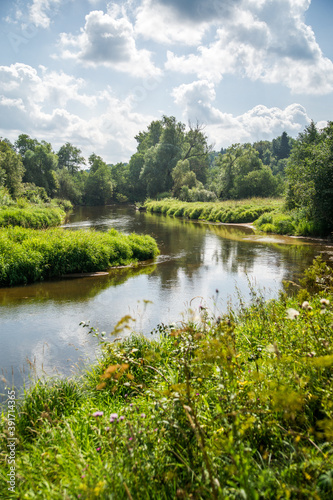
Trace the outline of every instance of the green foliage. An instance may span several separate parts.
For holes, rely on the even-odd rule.
[[[266,302],[252,289],[252,302],[246,309],[242,303],[238,312],[230,310],[222,318],[201,305],[197,311],[189,311],[189,319],[176,325],[159,325],[151,339],[133,333],[118,344],[111,340],[131,327],[134,319],[128,316],[121,319],[109,336],[90,328],[90,332],[100,339],[103,355],[80,379],[45,383],[40,382],[26,393],[18,408],[16,423],[17,433],[16,464],[18,497],[52,499],[68,498],[99,499],[155,498],[166,500],[170,498],[225,499],[292,499],[329,500],[332,496],[333,447],[333,329],[332,285],[323,292],[310,295],[307,302],[281,294],[280,299]],[[6,450],[8,427],[7,417],[3,413],[0,426],[1,449]],[[5,492],[8,469],[3,450],[0,485]],[[322,279],[323,263],[316,263],[311,272]]]
[[[57,226],[61,224],[65,216],[64,211],[59,207],[43,207],[32,205],[25,205],[24,200],[18,202],[19,206],[4,207],[0,208],[0,227],[15,226],[20,226],[26,228],[39,229]]]
[[[72,175],[78,172],[81,166],[85,164],[85,159],[81,155],[81,150],[68,142],[61,147],[57,153],[58,159],[58,167],[61,169],[65,168]]]
[[[103,161],[101,157],[93,154],[89,157],[90,171],[85,184],[85,200],[88,205],[104,205],[111,201],[112,197],[113,188],[111,172],[111,168]]]
[[[220,155],[216,162],[219,173],[219,179],[218,184],[219,196],[223,199],[237,199],[248,198],[257,196],[268,197],[277,195],[279,191],[278,180],[274,177],[270,168],[264,165],[257,150],[249,144],[240,145],[236,144],[227,149],[225,153]]]
[[[196,202],[198,203],[185,202],[169,199],[158,201],[147,201],[145,204],[147,211],[154,213],[162,213],[179,217],[187,217],[191,219],[204,219],[212,222],[235,223],[250,223],[256,220],[262,214],[275,210],[282,207],[282,200],[276,199],[255,199],[234,201],[216,202]]]
[[[269,233],[282,234],[291,235],[296,234],[297,230],[295,223],[295,219],[291,215],[278,213],[264,213],[255,222],[255,226],[262,231]]]
[[[329,122],[328,126],[319,132],[316,128],[315,124],[312,122],[299,137],[292,150],[287,167],[288,188],[287,195],[288,208],[302,209],[305,214],[305,220],[313,222],[318,232],[326,234],[333,230],[333,122]]]
[[[112,229],[105,233],[94,231],[67,231],[63,229],[51,229],[44,231],[25,229],[16,227],[12,228],[0,229],[0,286],[7,286],[38,281],[50,278],[57,277],[70,273],[92,272],[106,270],[112,266],[125,265],[142,260],[152,259],[159,253],[155,240],[149,236],[130,235],[126,236]]]
[[[24,173],[24,169],[23,164],[20,157],[9,144],[5,141],[0,140],[0,186],[3,185],[7,188],[11,196],[16,197],[21,193],[22,189],[22,178]]]

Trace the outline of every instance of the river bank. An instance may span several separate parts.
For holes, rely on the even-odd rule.
[[[252,305],[222,315],[202,305],[189,312],[187,320],[170,326],[160,325],[151,340],[133,333],[122,342],[112,342],[112,338],[133,327],[129,315],[118,322],[109,338],[88,327],[91,335],[98,335],[104,355],[79,377],[41,382],[27,391],[23,400],[15,402],[15,463],[13,477],[16,497],[54,499],[198,498],[202,499],[221,498],[302,498],[328,500],[332,495],[333,450],[331,445],[332,425],[333,373],[332,328],[333,314],[332,271],[318,260],[309,272],[297,297],[289,298],[283,292],[278,299],[267,302],[253,289]],[[1,450],[7,450],[9,418],[3,414],[1,421]],[[3,459],[0,478],[1,492],[7,492],[8,465]],[[312,278],[320,275],[322,286],[318,285]]]
[[[281,198],[257,198],[238,200],[231,200],[212,202],[185,202],[175,199],[168,198],[157,201],[149,200],[145,202],[142,208],[151,213],[162,214],[175,217],[180,217],[212,223],[249,224],[253,224],[254,229],[263,233],[302,237],[322,237],[323,234],[320,227],[312,221],[305,218],[303,212],[296,209],[294,210],[287,210],[285,206],[285,200]],[[332,238],[332,235],[327,236]]]

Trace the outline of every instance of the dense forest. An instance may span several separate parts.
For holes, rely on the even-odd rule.
[[[25,134],[21,134],[13,145],[8,139],[0,140],[0,201],[3,205],[7,195],[14,199],[23,197],[33,202],[53,198],[68,200],[75,205],[103,205],[113,202],[136,202],[152,199],[174,198],[188,202],[208,201],[285,196],[287,210],[297,214],[311,229],[307,232],[327,233],[333,230],[333,121],[320,131],[313,122],[294,140],[286,132],[271,141],[264,140],[253,143],[235,144],[216,153],[209,144],[203,128],[200,124],[186,126],[172,117],[163,116],[161,120],[151,122],[147,129],[136,136],[137,149],[127,163],[107,164],[98,154],[92,153],[86,162],[79,148],[67,142],[55,152],[50,143],[31,138]]]

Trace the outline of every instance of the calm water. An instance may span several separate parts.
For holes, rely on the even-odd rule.
[[[196,310],[202,302],[212,307],[218,289],[218,309],[224,312],[230,299],[237,305],[237,292],[247,301],[249,297],[249,281],[260,287],[267,298],[277,296],[282,280],[297,280],[303,269],[309,265],[315,255],[328,249],[324,246],[293,238],[255,236],[252,229],[236,226],[210,225],[136,212],[132,207],[76,208],[65,227],[69,230],[93,227],[104,231],[111,227],[127,233],[134,232],[151,235],[157,240],[161,253],[155,262],[149,262],[134,269],[123,269],[111,270],[108,276],[64,280],[13,288],[0,289],[0,366],[4,378],[19,387],[28,376],[30,364],[38,375],[59,373],[68,375],[74,366],[95,355],[97,351],[96,339],[88,334],[88,329],[78,325],[82,321],[90,321],[91,325],[109,334],[119,319],[127,313],[136,319],[135,328],[149,335],[158,323],[179,322],[190,306]]]

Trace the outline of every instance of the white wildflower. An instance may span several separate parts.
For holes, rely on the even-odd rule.
[[[288,308],[286,312],[288,320],[289,319],[295,319],[300,314],[299,311],[296,310],[292,308]]]

